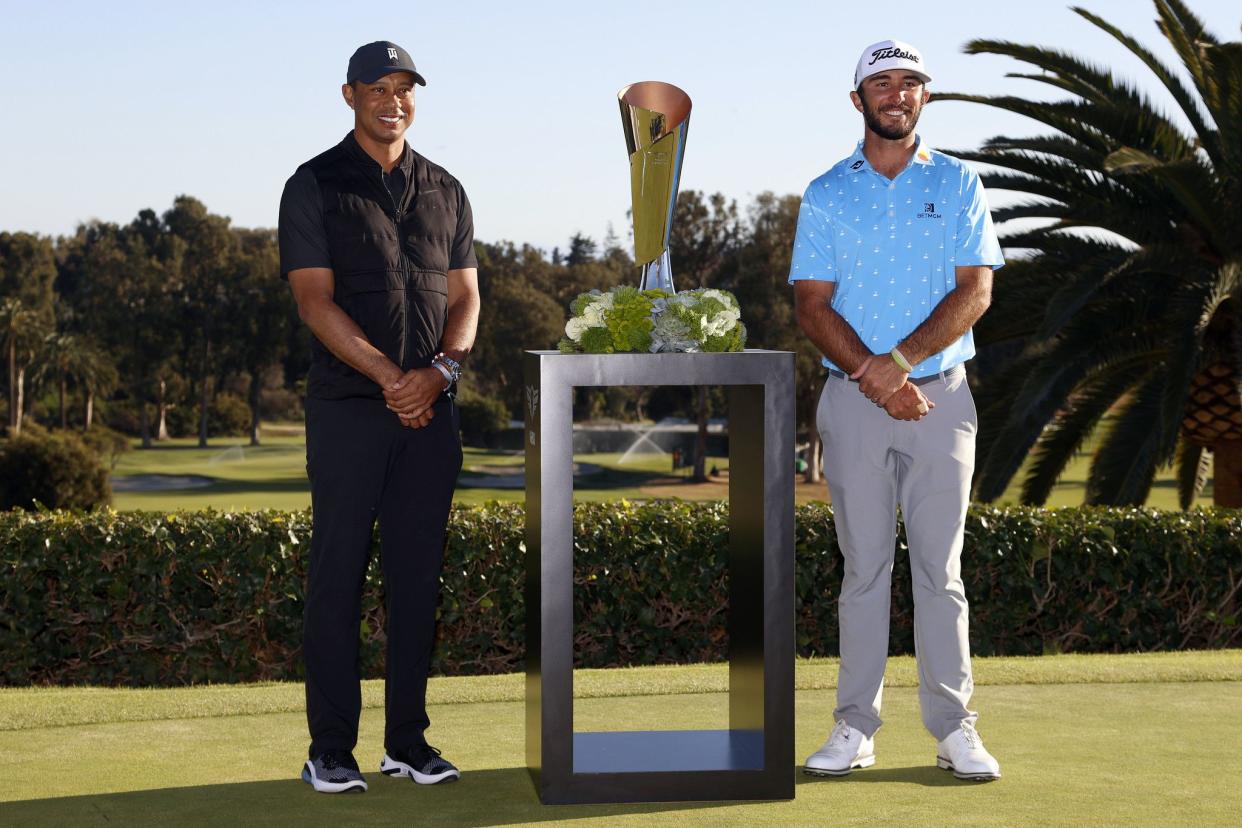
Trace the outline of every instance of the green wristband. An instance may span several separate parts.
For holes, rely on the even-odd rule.
[[[912,366],[895,346],[890,352],[890,355],[903,371],[908,374],[912,372]]]

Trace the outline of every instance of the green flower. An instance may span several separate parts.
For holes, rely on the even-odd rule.
[[[600,354],[613,353],[615,349],[612,335],[608,328],[589,328],[583,334],[581,344],[583,351],[587,353]]]

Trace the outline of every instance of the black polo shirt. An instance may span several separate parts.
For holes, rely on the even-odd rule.
[[[473,249],[473,222],[470,204],[459,181],[406,145],[400,163],[388,175],[357,143],[351,131],[340,144],[300,166],[286,184],[280,207],[279,238],[282,277],[299,268],[330,268],[334,274],[334,300],[361,327],[371,343],[404,370],[424,366],[438,350],[447,314],[447,271],[478,266]],[[332,355],[317,339],[313,339],[308,396],[332,399],[361,396],[381,398],[379,386]]]

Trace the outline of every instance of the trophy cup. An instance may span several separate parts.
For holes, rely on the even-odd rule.
[[[656,81],[633,83],[620,90],[618,97],[630,163],[635,258],[642,268],[640,289],[660,289],[674,293],[669,255],[669,234],[677,194],[692,101],[684,91],[670,84]]]

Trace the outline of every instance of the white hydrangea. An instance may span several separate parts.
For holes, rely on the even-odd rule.
[[[565,329],[565,333],[568,338],[575,342],[580,342],[584,332],[590,327],[582,317],[571,317],[566,324]]]
[[[605,324],[604,315],[605,309],[602,301],[598,300],[587,305],[584,309],[580,318],[585,321],[588,327],[603,327]]]
[[[706,336],[719,336],[724,334],[731,330],[737,324],[740,319],[740,312],[730,308],[716,314],[711,320],[704,320],[703,327]]]

